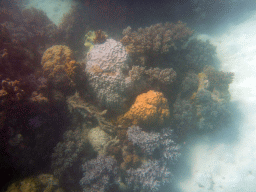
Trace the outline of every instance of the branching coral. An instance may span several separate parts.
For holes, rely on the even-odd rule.
[[[132,191],[151,192],[155,191],[159,191],[160,187],[167,183],[171,182],[170,181],[171,174],[167,167],[163,164],[156,160],[152,161],[153,160],[149,160],[149,161],[143,164],[140,168],[134,169],[130,169],[127,171],[128,177],[127,175],[126,181],[131,190]]]
[[[84,172],[84,176],[80,181],[80,185],[83,187],[84,191],[99,192],[103,192],[111,189],[112,187],[112,191],[115,191],[113,185],[117,185],[119,181],[119,177],[118,172],[119,174],[118,166],[116,160],[111,157],[106,156],[102,155],[98,155],[96,159],[93,159],[89,161],[82,165],[82,168]]]
[[[150,157],[150,161],[148,158],[139,168],[135,169],[134,167],[128,170],[126,180],[127,184],[133,189],[137,188],[141,191],[159,191],[160,187],[164,185],[166,182],[170,182],[171,173],[168,167],[172,163],[177,160],[178,156],[180,155],[179,150],[179,146],[175,144],[173,140],[173,136],[171,128],[165,128],[158,132],[149,132],[143,131],[140,127],[136,126],[128,127],[128,139],[136,146],[142,149],[142,154]]]

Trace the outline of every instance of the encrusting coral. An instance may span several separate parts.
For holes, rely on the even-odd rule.
[[[129,111],[124,114],[124,115],[119,117],[118,120],[119,124],[131,124],[129,123],[136,125],[149,125],[153,127],[157,125],[162,125],[165,121],[165,120],[169,119],[170,115],[169,107],[167,99],[164,97],[163,93],[151,90],[146,93],[143,93],[138,96],[137,97],[134,103],[131,107]]]

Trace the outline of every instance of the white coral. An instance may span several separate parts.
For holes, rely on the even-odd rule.
[[[105,43],[94,46],[92,50],[88,53],[87,58],[86,68],[85,70],[88,77],[89,86],[92,92],[99,102],[102,105],[117,112],[122,110],[123,104],[126,98],[126,93],[129,88],[130,91],[131,83],[125,76],[124,72],[129,69],[128,60],[128,55],[126,51],[124,46],[119,42],[112,39],[107,39]]]

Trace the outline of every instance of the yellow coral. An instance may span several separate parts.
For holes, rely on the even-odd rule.
[[[121,117],[118,120],[120,124],[126,124],[130,122],[135,125],[155,125],[159,125],[163,124],[165,120],[166,120],[170,117],[170,113],[168,103],[166,97],[165,99],[163,93],[151,90],[146,93],[144,93],[138,96],[137,97],[134,103],[131,107],[130,110]]]
[[[109,35],[105,34],[107,33],[101,30],[97,30],[99,31],[94,32],[96,31],[89,31],[85,36],[85,41],[84,45],[88,48],[88,53],[94,46],[94,44],[98,44],[103,43],[105,42],[108,36]]]
[[[35,192],[40,191],[40,185],[39,181],[35,178],[31,177],[32,178],[25,178],[24,180],[20,181],[14,183],[9,186],[6,192]]]
[[[206,74],[204,73],[200,73],[198,74],[199,82],[198,90],[204,89],[208,88],[209,84],[208,78]]]
[[[13,183],[8,187],[6,192],[37,192],[41,191],[45,192],[62,191],[60,190],[62,189],[58,188],[59,184],[59,181],[51,175],[49,174],[42,174],[36,177],[32,177],[26,178],[22,180],[17,181]]]
[[[93,42],[96,36],[96,35],[95,31],[89,31],[85,36],[85,43],[84,44],[87,48],[88,46],[89,52],[93,47],[94,46]]]

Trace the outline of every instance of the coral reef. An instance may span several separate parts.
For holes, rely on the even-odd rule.
[[[181,46],[178,44],[185,44],[190,36],[194,32],[185,26],[187,25],[179,21],[175,24],[171,23],[164,23],[166,24],[159,23],[146,28],[145,29],[139,28],[137,32],[132,32],[131,27],[127,27],[123,32],[124,37],[121,41],[127,48],[128,52],[133,54],[137,53],[144,54],[153,52],[158,53],[164,53],[168,52],[170,47],[177,47]]]
[[[173,126],[174,124],[176,134],[181,138],[181,137],[185,136],[192,130],[196,127],[196,110],[194,106],[190,100],[185,99],[177,98],[173,106]]]
[[[156,127],[160,125],[163,125],[165,121],[169,119],[170,115],[169,107],[167,99],[164,97],[163,93],[151,90],[146,93],[143,93],[138,96],[137,97],[133,105],[131,106],[129,111],[124,114],[124,115],[120,116],[118,120],[119,124],[125,124],[144,125],[154,127]]]
[[[174,104],[173,117],[174,115],[174,123],[177,129],[178,135],[184,135],[188,130],[192,130],[195,128],[202,131],[206,131],[213,130],[218,127],[222,124],[228,122],[229,116],[230,116],[229,105],[230,95],[228,90],[228,86],[232,81],[234,74],[232,73],[226,73],[217,71],[210,67],[206,67],[203,72],[199,73],[196,79],[195,74],[190,74],[184,79],[181,93]],[[190,78],[190,83],[187,82]],[[185,92],[184,90],[190,90]]]
[[[106,33],[88,25],[91,15],[74,5],[64,17],[59,26],[55,26],[47,17],[44,12],[34,8],[19,10],[18,6],[0,8],[0,139],[4,160],[0,159],[1,171],[8,165],[14,174],[30,175],[37,171],[51,170],[58,180],[51,175],[47,174],[21,180],[10,186],[7,191],[58,191],[59,182],[68,191],[120,191],[123,185],[123,191],[157,191],[171,179],[171,164],[180,157],[179,148],[174,141],[174,131],[180,138],[191,130],[207,130],[217,128],[229,115],[228,105],[230,98],[228,88],[235,74],[222,72],[215,69],[215,47],[210,44],[196,39],[189,40],[193,32],[183,22],[158,24],[132,31],[130,27],[124,30],[121,42],[107,38]],[[85,45],[89,45],[89,52],[83,45],[83,37],[87,32]],[[83,59],[84,65],[75,61]],[[112,29],[109,34],[117,33]]]
[[[159,132],[152,132],[154,131],[149,132],[141,131],[143,130],[139,127],[137,126],[133,126],[128,128],[127,135],[128,133],[128,138],[133,144],[134,145],[138,146],[148,155],[154,155],[154,151],[155,153],[157,148],[157,154],[159,155],[158,159],[160,158],[164,163],[166,159],[171,160],[176,160],[179,155],[179,151],[178,153],[179,148],[172,139],[173,137],[172,130],[169,128],[165,128],[163,129]]]
[[[211,67],[206,67],[204,70],[204,72],[207,76],[209,80],[210,86],[209,84],[209,88],[210,90],[217,89],[221,91],[227,92],[228,90],[229,84],[232,83],[234,77],[234,73],[230,72],[228,72],[218,71]]]
[[[78,163],[82,153],[86,154],[87,149],[89,145],[88,144],[87,134],[80,128],[79,127],[74,130],[69,130],[64,133],[63,137],[63,141],[59,142],[55,148],[54,147],[54,151],[52,155],[52,164],[51,166],[54,171],[54,176],[63,179],[63,177],[65,177],[66,172],[68,172],[72,167],[74,170],[74,163]]]
[[[191,70],[195,70],[197,73],[202,71],[203,70],[205,66],[211,66],[216,67],[216,47],[211,44],[208,40],[205,42],[201,40],[196,39],[192,39],[188,44],[185,49],[186,49],[188,53],[185,56],[184,54],[185,61],[183,67],[189,68]]]
[[[185,98],[189,99],[194,92],[197,91],[199,83],[199,79],[197,74],[191,71],[189,72],[188,72],[182,82],[181,87],[181,91],[180,96],[181,98]]]
[[[129,67],[127,62],[128,56],[126,52],[124,47],[121,43],[116,41],[112,39],[108,39],[105,43],[94,46],[92,50],[88,53],[87,58],[86,69],[85,69],[88,79],[90,89],[97,100],[101,105],[116,112],[122,111],[124,103],[127,97],[126,93],[131,83],[129,79],[126,79],[124,73]]]
[[[147,158],[138,168],[133,167],[127,170],[127,176],[125,179],[127,184],[132,190],[139,191],[159,191],[160,187],[164,185],[165,183],[170,181],[171,174],[168,166],[176,160],[180,156],[179,150],[179,146],[174,143],[173,138],[173,131],[169,128],[164,128],[160,131],[157,132],[153,131],[148,132],[144,131],[138,126],[129,127],[127,132],[128,138],[133,144],[135,146],[141,148],[139,154]]]
[[[88,161],[84,164],[83,164],[82,168],[84,172],[84,177],[80,180],[80,184],[83,188],[84,192],[85,191],[97,192],[95,191],[103,192],[108,190],[112,191],[116,191],[116,185],[117,185],[119,181],[119,177],[118,172],[119,174],[118,166],[116,160],[111,157],[100,155],[98,155],[96,159],[93,159]]]
[[[176,79],[176,72],[171,68],[161,69],[157,67],[155,68],[151,68],[145,71],[145,73],[148,77],[148,81],[151,86],[154,87],[167,87],[173,83]],[[164,86],[161,86],[162,85]]]
[[[77,65],[79,64],[74,61],[73,53],[67,46],[57,45],[56,45],[49,48],[44,52],[41,63],[43,70],[44,75],[48,78],[54,88],[63,91],[64,93],[68,92],[74,88],[75,84],[74,80],[76,75],[79,74],[77,70],[79,66]]]

